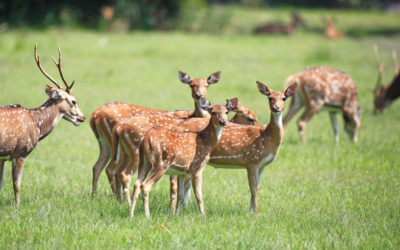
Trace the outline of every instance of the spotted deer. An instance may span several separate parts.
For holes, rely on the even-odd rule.
[[[152,187],[164,174],[173,175],[178,175],[178,182],[183,184],[184,177],[188,174],[192,175],[194,192],[198,203],[199,209],[201,214],[205,214],[202,196],[202,172],[209,158],[210,152],[216,145],[227,122],[229,112],[237,105],[229,100],[226,106],[220,105],[211,106],[207,99],[201,98],[200,103],[201,107],[209,112],[210,116],[207,126],[202,130],[195,132],[170,130],[164,127],[155,127],[147,131],[144,136],[143,143],[140,152],[143,156],[143,163],[139,167],[138,178],[134,186],[130,213],[130,217],[133,217],[135,207],[138,196],[141,189],[146,217],[150,217],[148,197]],[[183,193],[178,192],[178,201],[183,199]],[[179,212],[179,204],[176,211]]]
[[[268,23],[262,24],[258,26],[254,29],[253,33],[258,34],[281,34],[290,35],[295,31],[297,27],[301,26],[305,26],[305,22],[298,13],[294,12],[292,12],[291,17],[291,23],[289,24],[275,23]]]
[[[325,24],[325,37],[329,38],[330,39],[338,39],[343,37],[343,33],[336,27],[335,27],[334,23],[334,19],[332,18],[324,18],[323,20]]]
[[[378,79],[375,87],[373,91],[374,99],[374,114],[377,114],[383,112],[385,108],[389,106],[394,100],[400,97],[400,82],[399,65],[397,59],[397,53],[393,49],[392,53],[394,70],[394,76],[390,84],[386,85],[387,86],[382,85],[382,77],[384,66],[380,60],[377,46],[375,44],[374,48],[374,52],[377,63],[378,71]]]
[[[78,107],[75,98],[72,93],[72,89],[74,82],[68,84],[63,75],[61,67],[61,52],[60,48],[58,62],[53,58],[66,89],[63,89],[59,82],[55,80],[49,75],[45,71],[41,66],[39,57],[37,54],[37,47],[35,44],[34,54],[35,60],[39,69],[57,88],[47,84],[45,91],[49,97],[47,101],[39,107],[31,109],[25,108],[20,105],[10,105],[0,107],[0,190],[2,189],[3,183],[3,174],[5,161],[12,161],[12,170],[13,186],[16,204],[20,206],[20,186],[23,166],[25,159],[36,146],[38,142],[47,136],[55,127],[62,117],[77,126],[86,119]]]
[[[98,159],[93,168],[92,196],[95,196],[97,192],[97,184],[100,174],[111,158],[111,151],[112,131],[115,125],[118,122],[129,116],[140,113],[161,113],[169,116],[182,118],[199,117],[208,116],[208,113],[202,110],[199,105],[199,98],[207,96],[207,90],[209,86],[216,83],[220,80],[221,74],[219,71],[212,74],[207,78],[192,78],[186,73],[179,71],[179,78],[181,82],[190,86],[193,99],[194,99],[195,109],[194,111],[184,111],[180,110],[176,111],[162,111],[130,104],[117,102],[110,103],[102,106],[93,111],[90,118],[90,126],[98,141],[100,152]],[[107,169],[106,173],[112,189],[115,194],[117,193],[116,186],[115,177],[112,172],[112,169]]]
[[[260,92],[268,97],[271,113],[269,125],[250,125],[228,124],[224,129],[216,147],[212,150],[208,164],[216,168],[247,169],[248,181],[251,193],[250,208],[250,213],[258,213],[257,197],[261,179],[265,166],[273,162],[277,155],[284,136],[284,129],[282,123],[282,113],[284,109],[286,99],[294,95],[296,91],[297,84],[293,83],[287,87],[284,92],[271,90],[270,88],[262,83],[257,81],[257,86]],[[178,186],[178,205],[182,203],[188,193],[188,185],[180,182]],[[184,186],[186,196],[179,195]]]
[[[302,142],[306,142],[305,130],[306,124],[312,117],[316,113],[323,108],[328,108],[330,117],[333,128],[335,141],[339,141],[338,125],[336,115],[341,110],[345,125],[344,128],[350,138],[355,142],[358,140],[358,133],[361,123],[361,109],[358,104],[358,91],[355,83],[350,76],[343,72],[330,67],[322,66],[310,67],[303,71],[288,77],[286,81],[286,86],[294,82],[298,83],[298,90],[295,94],[291,102],[289,110],[283,120],[284,127],[288,123],[297,112],[304,106],[305,110],[300,117],[297,122],[300,137]]]
[[[230,120],[230,122],[231,122],[239,124],[258,125],[258,120],[256,115],[252,110],[248,109],[241,104],[239,103],[238,102],[237,107],[232,111],[236,113],[235,114]]]

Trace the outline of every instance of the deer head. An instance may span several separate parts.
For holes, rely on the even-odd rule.
[[[205,98],[201,98],[199,101],[200,105],[201,108],[209,112],[211,116],[211,121],[214,125],[219,127],[224,126],[227,124],[228,118],[228,112],[235,110],[237,107],[238,99],[236,98],[230,99],[232,100],[227,100],[227,102],[226,106],[221,105],[217,105],[211,106],[210,102]]]
[[[34,54],[35,60],[39,69],[44,75],[47,78],[56,86],[56,88],[50,85],[46,85],[45,91],[49,98],[55,102],[59,109],[59,111],[63,118],[73,123],[74,125],[79,126],[81,122],[85,121],[85,117],[81,111],[78,106],[75,98],[72,92],[72,88],[74,84],[74,81],[70,84],[67,83],[63,75],[61,67],[61,51],[59,47],[59,57],[57,62],[53,57],[53,60],[57,67],[62,80],[65,85],[66,89],[63,89],[59,82],[55,80],[48,74],[44,70],[40,63],[40,59],[37,53],[37,45],[35,45]]]
[[[284,92],[271,90],[268,86],[258,81],[256,81],[259,90],[262,94],[267,96],[269,100],[269,105],[271,110],[273,114],[280,114],[283,112],[285,104],[286,99],[294,95],[295,92],[297,87],[297,83],[295,82],[294,82],[288,86],[286,90]]]
[[[386,93],[388,89],[388,86],[383,86],[382,83],[382,77],[384,68],[384,64],[381,62],[379,54],[378,48],[375,44],[373,48],[377,65],[378,75],[377,83],[376,84],[374,90],[373,88],[374,104],[374,109],[373,113],[376,114],[380,113],[388,106],[390,102],[386,97]],[[394,70],[394,79],[399,73],[399,67],[397,59],[397,53],[393,49],[392,54]]]
[[[179,71],[179,78],[182,83],[187,84],[191,87],[193,99],[198,100],[202,97],[206,97],[207,93],[207,89],[209,85],[217,83],[220,79],[221,75],[220,71],[214,73],[210,75],[207,79],[199,78],[192,79],[189,75],[181,71]]]

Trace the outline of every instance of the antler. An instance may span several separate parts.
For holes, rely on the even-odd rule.
[[[384,66],[381,62],[379,56],[378,48],[377,45],[374,45],[373,50],[374,48],[374,53],[376,60],[378,68],[378,76],[377,83],[375,87],[374,91],[377,91],[381,85],[382,83],[382,77]]]
[[[52,57],[54,62],[56,65],[58,69],[62,80],[66,86],[66,91],[69,92],[73,86],[74,85],[74,81],[72,81],[71,85],[68,85],[68,84],[63,75],[61,67],[61,58],[62,56],[60,47],[58,47],[59,55],[58,62],[56,61],[54,57]]]
[[[48,75],[42,67],[40,63],[40,59],[37,53],[37,44],[35,44],[34,55],[36,63],[40,70],[46,77],[47,78],[59,88],[62,89],[62,86],[55,80],[49,75]]]
[[[399,73],[399,65],[398,63],[396,50],[392,50],[392,54],[394,65],[394,76],[396,77]]]

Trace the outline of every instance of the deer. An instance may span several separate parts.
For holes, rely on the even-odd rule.
[[[207,126],[203,129],[196,132],[171,130],[164,127],[153,127],[145,133],[142,145],[139,153],[143,155],[143,164],[139,164],[138,178],[135,182],[130,212],[130,218],[133,217],[136,203],[140,190],[142,194],[146,217],[150,219],[149,200],[149,194],[152,187],[164,174],[171,175],[178,175],[178,183],[183,184],[184,179],[187,174],[191,174],[193,181],[193,188],[198,203],[200,214],[205,215],[204,206],[202,196],[202,172],[209,159],[211,151],[216,145],[221,136],[223,130],[227,123],[228,117],[228,112],[233,110],[236,104],[229,101],[225,106],[221,105],[217,105],[211,106],[207,99],[203,98],[199,100],[201,107],[209,112],[210,116]],[[183,193],[178,191],[178,201],[183,199]],[[179,206],[175,212],[179,213]]]
[[[382,113],[395,99],[399,98],[400,94],[400,82],[399,65],[397,59],[397,54],[395,50],[392,51],[393,64],[394,68],[394,76],[390,84],[383,86],[382,83],[382,76],[384,68],[384,65],[381,63],[377,46],[375,44],[374,48],[374,52],[377,64],[378,72],[378,77],[376,85],[373,91],[374,99],[374,109],[373,113],[376,114]]]
[[[200,118],[182,119],[175,117],[169,117],[162,114],[152,113],[142,113],[128,117],[122,120],[115,125],[112,132],[112,159],[107,168],[111,169],[113,174],[116,175],[117,187],[116,186],[117,196],[120,201],[122,200],[121,193],[121,184],[124,194],[125,200],[129,205],[131,202],[129,192],[129,188],[132,177],[137,171],[140,159],[139,148],[144,136],[145,132],[154,127],[161,126],[171,130],[192,131],[198,131],[204,129],[208,123],[208,118]],[[234,113],[238,108],[238,101],[236,97],[230,100],[225,100],[229,103],[235,103],[236,105],[232,106]],[[173,204],[176,196],[171,196],[171,210],[173,211],[175,207]],[[172,182],[172,188],[177,188],[177,182]],[[249,120],[244,116],[243,114],[243,120]]]
[[[12,171],[13,187],[16,205],[20,206],[20,189],[23,166],[26,158],[33,150],[40,141],[50,134],[62,118],[71,122],[78,127],[86,119],[78,107],[75,97],[73,97],[72,88],[74,85],[74,81],[70,84],[65,80],[61,66],[61,51],[59,47],[59,56],[57,61],[53,58],[66,89],[63,89],[60,83],[50,76],[41,66],[40,59],[37,53],[37,45],[35,45],[34,52],[35,61],[42,74],[56,86],[46,85],[45,92],[48,96],[47,101],[37,108],[26,108],[18,104],[14,105],[0,106],[0,191],[3,186],[3,179],[4,165],[6,161],[12,161]]]
[[[258,90],[264,95],[268,97],[271,112],[269,124],[263,125],[244,125],[231,123],[226,125],[216,146],[211,152],[208,164],[215,168],[246,169],[251,194],[250,207],[250,213],[258,213],[257,197],[261,178],[265,167],[274,161],[278,153],[284,137],[284,128],[282,122],[282,114],[287,98],[292,97],[296,91],[297,85],[295,82],[290,85],[283,91],[275,91],[271,89],[266,85],[257,81]],[[177,209],[187,199],[186,195],[189,193],[187,189],[189,185],[180,181],[178,187],[178,193]],[[184,196],[178,194],[183,192]]]
[[[334,19],[332,18],[324,18],[323,20],[325,24],[325,37],[327,37],[329,39],[339,39],[343,37],[343,33],[336,27],[335,27],[334,23]]]
[[[239,124],[258,125],[258,120],[256,115],[252,110],[248,109],[241,104],[239,103],[237,103],[237,107],[232,111],[236,113],[235,114],[230,120],[230,122]]]
[[[291,23],[289,24],[275,23],[268,23],[257,26],[254,30],[253,33],[258,34],[273,34],[277,33],[281,34],[290,35],[295,31],[297,27],[306,25],[305,21],[301,17],[298,13],[294,12],[292,12],[291,17]]]
[[[178,75],[181,82],[186,85],[190,86],[192,97],[194,100],[195,109],[190,111],[179,110],[177,111],[163,111],[121,102],[113,102],[102,106],[93,111],[90,117],[90,126],[98,142],[100,151],[99,156],[93,168],[92,192],[92,196],[97,195],[97,186],[98,180],[102,171],[110,160],[112,151],[111,147],[112,139],[112,131],[115,125],[124,118],[140,113],[161,113],[168,116],[183,118],[199,117],[208,116],[208,113],[201,109],[199,105],[199,98],[207,96],[207,90],[209,86],[215,84],[220,80],[221,72],[219,71],[212,74],[207,78],[192,78],[187,74],[181,71],[179,71]],[[113,193],[117,195],[115,176],[111,168],[106,170],[107,176],[112,189]]]
[[[288,77],[285,85],[295,82],[299,85],[298,90],[292,99],[289,110],[283,120],[284,127],[304,105],[305,109],[297,122],[300,137],[302,142],[306,142],[305,130],[306,124],[312,117],[312,116],[323,108],[328,109],[333,130],[335,142],[339,142],[339,134],[336,114],[341,111],[345,124],[344,128],[349,137],[353,142],[357,142],[358,138],[358,131],[361,125],[361,109],[358,103],[359,97],[357,87],[355,83],[350,76],[343,72],[333,68],[325,66],[309,67],[303,71]]]

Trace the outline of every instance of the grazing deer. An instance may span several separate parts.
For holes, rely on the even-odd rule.
[[[349,75],[343,72],[330,67],[322,66],[311,67],[301,72],[287,78],[286,85],[295,82],[298,84],[298,90],[293,98],[288,112],[284,118],[283,123],[285,127],[293,116],[305,105],[305,110],[297,122],[300,136],[303,143],[306,139],[305,134],[305,127],[307,122],[311,119],[314,114],[323,108],[329,108],[329,112],[334,132],[335,141],[339,141],[338,126],[336,116],[337,112],[342,111],[345,125],[345,130],[350,138],[355,142],[358,140],[358,133],[361,123],[361,109],[358,104],[358,91],[356,85]]]
[[[400,97],[400,82],[399,65],[397,59],[397,55],[396,51],[392,50],[392,54],[394,65],[394,75],[393,79],[391,83],[385,86],[382,85],[382,77],[384,66],[380,61],[379,56],[378,50],[377,46],[374,46],[374,51],[378,67],[378,78],[377,83],[373,91],[374,97],[374,114],[380,113],[396,99]]]
[[[3,177],[4,163],[8,160],[12,161],[12,168],[13,186],[16,204],[20,206],[20,189],[22,170],[25,159],[35,147],[39,141],[46,137],[55,127],[62,117],[77,126],[86,119],[78,107],[75,98],[72,93],[73,82],[69,85],[64,78],[61,67],[61,53],[60,48],[58,62],[53,58],[66,89],[64,90],[60,84],[44,71],[40,63],[39,57],[37,54],[37,47],[35,44],[34,54],[36,63],[40,70],[57,88],[47,84],[45,91],[50,98],[38,108],[30,109],[25,108],[20,105],[11,105],[0,107],[0,191],[3,185]]]
[[[249,109],[248,109],[241,104],[239,103],[237,103],[237,108],[234,110],[232,111],[236,113],[230,120],[230,122],[240,124],[242,124],[247,125],[245,124],[252,125],[258,125],[258,121],[257,117],[255,113]]]
[[[332,18],[324,18],[323,20],[325,24],[325,36],[330,39],[338,39],[343,37],[343,33],[336,27],[334,25],[334,19]]]
[[[273,23],[268,23],[257,26],[254,30],[253,33],[258,34],[273,34],[277,33],[281,34],[290,35],[296,30],[296,28],[302,25],[305,26],[305,21],[301,18],[299,14],[292,12],[291,17],[291,24]]]
[[[291,84],[284,92],[271,90],[269,87],[257,81],[257,85],[260,92],[268,97],[269,101],[269,107],[271,111],[270,123],[266,125],[250,125],[228,124],[223,131],[221,137],[216,146],[211,153],[209,163],[212,166],[216,168],[228,168],[239,169],[244,168],[247,170],[248,180],[251,192],[250,213],[257,213],[257,195],[262,174],[265,166],[271,163],[277,155],[284,136],[284,131],[282,123],[282,114],[286,99],[294,95],[297,86],[296,83]],[[178,206],[182,203],[182,195],[179,195],[183,191],[178,191]],[[184,186],[180,180],[179,186],[179,190]],[[186,189],[185,194],[189,194]],[[184,188],[187,189],[187,184]]]
[[[130,217],[133,217],[136,202],[141,188],[146,217],[150,217],[148,197],[152,187],[164,174],[173,175],[178,175],[178,182],[183,185],[184,177],[188,174],[192,175],[195,195],[199,206],[200,214],[205,214],[202,196],[202,172],[209,158],[210,152],[216,145],[227,122],[228,112],[233,110],[236,104],[229,101],[226,106],[220,105],[211,106],[207,100],[203,98],[199,102],[203,109],[208,111],[211,116],[206,127],[198,132],[178,131],[170,130],[163,127],[156,127],[149,130],[145,133],[140,153],[143,154],[143,163],[139,167],[138,180],[135,182],[130,213]],[[183,193],[178,192],[178,201],[183,199]],[[176,211],[179,212],[179,205]]]
[[[179,78],[181,82],[190,86],[195,105],[195,111],[162,111],[130,104],[117,102],[107,104],[100,107],[93,111],[90,118],[90,126],[98,141],[100,149],[100,154],[93,168],[92,195],[96,195],[97,191],[97,184],[100,174],[111,158],[111,152],[112,130],[116,123],[129,116],[140,113],[162,113],[165,115],[183,118],[208,116],[208,113],[201,109],[199,105],[199,99],[206,96],[208,87],[209,86],[218,82],[221,76],[221,72],[212,73],[208,78],[192,78],[186,73],[179,71]],[[115,177],[112,173],[112,169],[107,169],[106,172],[113,191],[116,195],[116,186]]]

